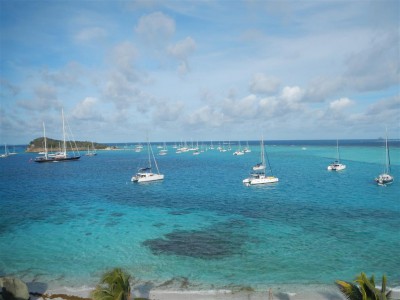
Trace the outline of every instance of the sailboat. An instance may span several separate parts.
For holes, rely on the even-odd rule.
[[[247,140],[247,145],[244,149],[243,152],[246,153],[250,153],[251,151],[251,149],[250,149],[248,141]]]
[[[234,155],[238,155],[236,156],[240,155],[238,156],[243,155],[244,155],[244,152],[241,148],[241,144],[239,140],[239,145],[237,150],[232,154]]]
[[[4,152],[5,153],[0,155],[1,158],[5,158],[9,156],[9,152],[8,151],[6,143],[4,147],[5,148]]]
[[[132,182],[137,182],[139,183],[144,182],[148,182],[162,180],[164,179],[164,175],[160,174],[156,160],[150,144],[148,141],[148,167],[139,168],[138,173],[135,174],[131,179]],[[157,170],[157,173],[153,173],[152,170],[151,158],[151,154],[154,161],[154,164]]]
[[[337,171],[344,170],[346,167],[346,165],[340,163],[340,157],[339,148],[338,139],[337,142],[337,160],[336,160],[330,164],[327,168],[327,170],[332,171]]]
[[[243,182],[246,186],[262,184],[275,183],[279,181],[279,179],[272,174],[272,170],[267,157],[267,159],[269,170],[270,174],[272,175],[267,175],[267,170],[266,166],[264,142],[262,138],[260,143],[261,153],[261,163],[253,167],[254,168],[252,169],[260,172],[253,173],[247,178],[243,180]]]
[[[158,155],[163,156],[167,155],[168,154],[168,150],[166,146],[166,144],[164,141],[162,149],[159,151]]]
[[[97,154],[96,150],[95,150],[93,142],[92,141],[92,145],[91,150],[89,146],[88,147],[87,153],[84,155],[89,156],[96,156]]]
[[[385,154],[385,163],[384,172],[374,179],[376,180],[374,181],[378,183],[378,185],[385,186],[388,184],[389,184],[393,183],[394,179],[395,178],[391,175],[390,174],[391,170],[390,165],[390,157],[388,141],[387,133],[386,131]]]
[[[75,155],[75,153],[73,153],[73,155],[68,154],[66,148],[66,138],[65,123],[63,109],[62,111],[63,133],[63,142],[61,151],[53,155],[49,155],[48,153],[46,141],[45,128],[44,122],[43,121],[44,136],[45,148],[44,155],[42,156],[36,157],[34,161],[39,163],[46,162],[51,162],[70,161],[74,161],[79,159],[81,155]]]

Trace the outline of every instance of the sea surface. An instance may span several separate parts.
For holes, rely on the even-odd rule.
[[[199,289],[251,288],[257,290],[284,285],[329,285],[338,279],[351,281],[361,272],[379,277],[386,273],[389,287],[400,284],[400,142],[391,141],[391,161],[395,182],[389,186],[377,186],[373,179],[384,170],[384,144],[382,140],[340,141],[341,160],[348,167],[342,172],[327,172],[327,167],[336,157],[336,141],[270,141],[266,143],[266,150],[275,176],[280,177],[277,184],[246,187],[241,181],[249,175],[252,166],[260,160],[259,141],[250,141],[251,152],[241,156],[232,155],[238,146],[236,141],[231,143],[232,151],[223,153],[216,150],[207,150],[196,156],[192,152],[177,154],[168,142],[168,156],[156,156],[158,165],[165,178],[162,182],[140,184],[129,182],[137,168],[147,163],[146,147],[139,154],[132,150],[132,143],[116,145],[125,150],[101,151],[94,157],[81,156],[80,161],[38,164],[32,161],[36,154],[23,152],[23,146],[16,150],[21,153],[0,160],[0,276],[9,275],[18,276],[28,282],[42,282],[52,286],[95,286],[103,272],[115,267],[122,267],[134,277],[136,282],[143,282],[155,287]],[[152,145],[153,151],[157,153],[156,143]]]

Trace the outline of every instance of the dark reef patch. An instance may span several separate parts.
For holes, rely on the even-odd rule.
[[[158,255],[162,254],[167,255],[174,255],[198,258],[207,260],[220,259],[235,255],[240,254],[242,250],[242,246],[246,240],[246,235],[243,231],[243,224],[239,222],[242,228],[238,229],[238,222],[232,221],[233,222],[221,223],[199,230],[176,230],[163,236],[164,237],[147,240],[142,244],[149,248],[153,254]]]
[[[116,212],[114,212],[109,215],[112,217],[120,217],[124,216],[124,213]]]

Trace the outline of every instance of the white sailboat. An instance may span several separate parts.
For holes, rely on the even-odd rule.
[[[337,160],[336,160],[330,164],[327,168],[327,170],[332,171],[337,171],[344,170],[346,167],[346,165],[340,163],[340,157],[339,148],[338,139],[337,142]]]
[[[388,141],[387,133],[386,131],[385,151],[385,161],[384,172],[374,179],[376,180],[374,181],[378,183],[378,185],[385,186],[388,184],[389,184],[393,183],[394,179],[393,175],[390,174],[391,170],[390,165],[390,157]]]
[[[43,121],[44,136],[45,148],[44,155],[39,157],[36,157],[34,161],[39,163],[46,162],[53,162],[70,161],[74,161],[79,159],[80,157],[79,152],[76,156],[74,152],[72,155],[67,153],[66,137],[66,133],[64,116],[63,109],[62,112],[63,134],[63,139],[62,150],[53,155],[49,155],[47,149],[46,141],[45,128],[44,122]]]
[[[244,149],[244,153],[250,153],[251,151],[251,149],[250,149],[248,141],[247,140],[247,145]]]
[[[165,141],[162,148],[159,152],[158,155],[163,156],[167,155],[168,151],[167,146],[166,148],[166,144]]]
[[[156,160],[150,144],[148,141],[148,161],[149,167],[139,168],[138,173],[135,174],[131,179],[132,182],[137,182],[139,183],[144,182],[148,182],[162,180],[164,179],[164,175],[160,174]],[[155,166],[157,170],[157,173],[153,173],[152,171],[151,156],[152,156],[154,163]]]
[[[5,150],[4,148],[4,154],[1,154],[0,156],[1,158],[5,158],[9,156],[9,152],[8,151],[6,143],[4,146]]]
[[[91,150],[89,146],[88,147],[87,154],[86,152],[85,156],[96,156],[97,154],[96,150],[94,146],[93,141],[92,143]]]
[[[240,156],[240,155],[244,155],[244,152],[241,148],[241,143],[239,140],[239,145],[237,150],[233,153],[233,155]]]
[[[260,143],[261,153],[261,163],[253,167],[253,170],[259,171],[260,172],[253,173],[247,178],[243,180],[243,182],[246,186],[263,184],[274,183],[278,182],[280,180],[272,174],[272,170],[270,166],[268,158],[267,159],[269,169],[268,171],[271,175],[267,175],[267,170],[265,156],[265,149],[263,139],[262,139]]]

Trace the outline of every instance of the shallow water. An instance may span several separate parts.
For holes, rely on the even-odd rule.
[[[348,168],[340,173],[330,172],[325,169],[336,156],[336,141],[314,142],[291,141],[267,145],[267,151],[274,173],[280,180],[278,184],[247,187],[241,181],[248,176],[251,166],[259,161],[259,146],[251,142],[252,152],[242,156],[233,156],[231,152],[206,151],[197,156],[188,153],[176,154],[170,146],[168,156],[157,156],[159,167],[166,177],[164,181],[147,184],[134,184],[129,181],[131,177],[146,158],[146,154],[129,151],[102,151],[95,157],[83,157],[78,162],[38,164],[30,161],[34,154],[20,154],[0,160],[1,173],[0,264],[0,275],[18,275],[28,282],[32,280],[70,286],[94,285],[104,271],[117,266],[125,268],[139,281],[201,289],[249,286],[255,289],[286,284],[300,285],[331,284],[337,279],[352,280],[361,270],[378,278],[385,273],[391,286],[400,284],[400,233],[400,149],[398,145],[391,147],[392,169],[396,181],[389,187],[378,187],[372,179],[382,171],[384,156],[383,143],[348,143],[340,146],[341,158]]]

